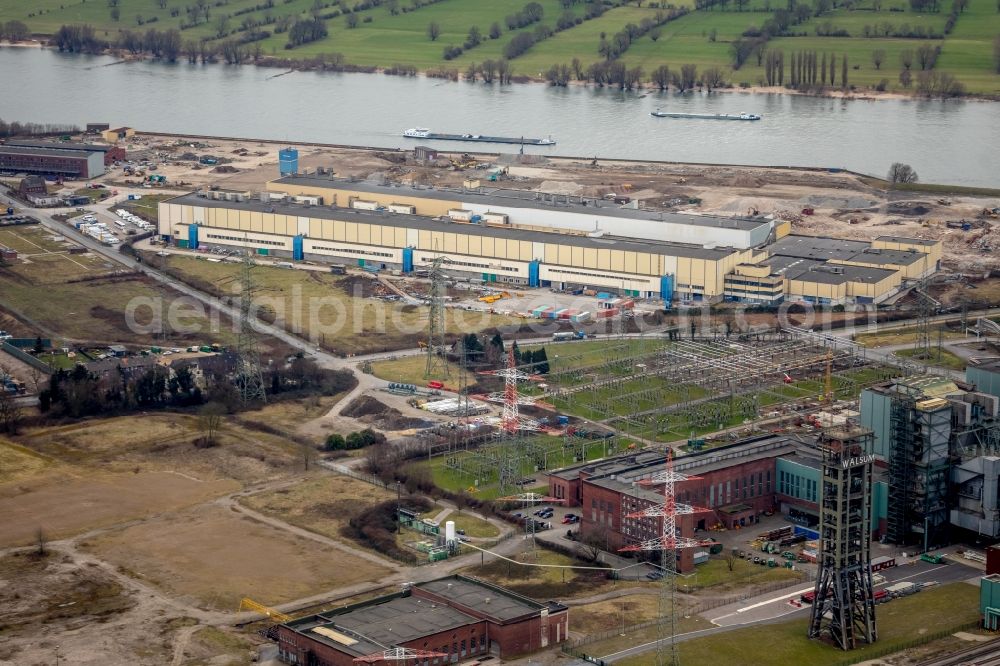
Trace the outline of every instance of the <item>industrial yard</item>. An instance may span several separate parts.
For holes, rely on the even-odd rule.
[[[1000,474],[990,456],[1000,450],[995,310],[996,200],[977,195],[900,192],[850,173],[475,155],[435,155],[317,146],[281,149],[293,172],[277,174],[277,143],[136,134],[121,141],[133,166],[95,179],[115,194],[81,210],[28,208],[36,223],[0,228],[0,243],[18,255],[0,266],[3,343],[21,412],[0,446],[0,559],[0,601],[14,602],[0,617],[15,663],[47,663],[57,652],[80,663],[246,663],[249,654],[271,664],[384,658],[382,649],[418,649],[438,625],[473,635],[467,649],[445,644],[443,653],[558,662],[562,655],[633,664],[804,661],[830,663],[915,648],[928,650],[957,630],[978,637],[975,583],[988,571],[1000,504],[985,488]],[[204,307],[191,332],[133,333],[122,322],[129,299],[176,293]],[[839,597],[872,601],[834,607],[839,582],[833,524],[856,535],[848,556],[879,571],[874,580],[852,575]],[[521,643],[498,631],[513,608],[533,627]],[[101,645],[85,645],[78,628],[106,620],[116,631]],[[100,396],[125,395],[105,412],[83,410],[80,386]],[[905,623],[916,607],[936,609],[948,622]],[[850,325],[898,317],[852,340]],[[843,633],[832,613],[857,617],[857,633]],[[214,311],[228,330],[201,329]],[[827,327],[810,320],[813,310],[825,312]]]

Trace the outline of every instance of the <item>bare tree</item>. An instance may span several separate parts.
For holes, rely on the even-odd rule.
[[[873,64],[877,70],[879,70],[886,57],[886,52],[882,49],[877,49],[872,52],[872,60]]]
[[[428,24],[427,31],[428,36],[431,41],[436,41],[441,32],[440,25],[436,22],[432,22]]]
[[[35,539],[38,557],[43,557],[47,555],[47,547],[48,539],[46,533],[40,525],[36,530]]]
[[[305,440],[300,443],[304,471],[309,472],[310,466],[316,455],[316,449],[312,444]]]
[[[168,4],[168,0],[155,0],[155,3],[161,10],[166,8],[167,4]]]
[[[215,26],[215,30],[217,38],[222,38],[227,34],[229,22],[229,16],[224,14],[220,14],[216,17]]]
[[[732,549],[727,550],[729,551],[724,551],[723,559],[726,563],[729,572],[733,572],[735,568],[735,564],[739,559],[737,552]]]
[[[899,56],[901,65],[903,69],[908,70],[912,68],[914,57],[914,51],[911,49],[905,49],[900,52]]]
[[[608,533],[607,528],[602,525],[596,525],[585,533],[579,529],[579,551],[582,557],[591,562],[596,562],[603,551],[607,549],[608,545]]]
[[[722,71],[719,67],[712,67],[705,70],[702,75],[702,81],[709,93],[714,89],[722,87],[725,83],[725,77]]]
[[[207,446],[215,445],[225,409],[220,403],[214,402],[209,402],[202,407],[199,413],[199,426],[202,433],[202,440]]]
[[[23,415],[23,410],[15,396],[0,388],[0,431],[9,434],[17,434]]]
[[[898,162],[894,162],[891,166],[888,175],[888,180],[893,183],[914,183],[918,182],[918,175],[910,165]]]
[[[29,366],[28,375],[34,389],[34,393],[39,393],[41,389],[42,379],[48,376],[35,366]]]

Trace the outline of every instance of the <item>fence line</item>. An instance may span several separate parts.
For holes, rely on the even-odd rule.
[[[5,352],[25,363],[47,374],[52,374],[54,371],[52,367],[32,355],[27,353],[3,340],[0,345]]]

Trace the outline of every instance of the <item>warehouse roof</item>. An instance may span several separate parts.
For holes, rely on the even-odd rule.
[[[828,263],[796,257],[782,256],[768,258],[763,263],[771,267],[773,273],[784,275],[787,279],[805,281],[823,284],[842,284],[848,282],[856,282],[870,284],[875,284],[895,274],[896,270],[867,266],[858,266]]]
[[[492,619],[501,621],[510,620],[540,611],[547,607],[526,597],[512,593],[497,586],[484,583],[456,575],[449,578],[439,579],[420,584],[419,589],[441,596],[449,601],[482,614]]]
[[[477,618],[444,604],[438,604],[411,596],[400,596],[376,603],[363,604],[340,613],[333,612],[315,615],[290,622],[287,626],[316,640],[357,656],[372,654],[393,646],[433,634],[458,628],[479,622]]]
[[[497,206],[557,209],[567,212],[616,217],[635,220],[659,221],[670,224],[682,224],[706,227],[736,229],[748,231],[770,224],[771,220],[762,216],[750,217],[730,217],[673,213],[639,209],[623,208],[611,202],[576,196],[544,193],[535,191],[482,187],[478,189],[456,189],[408,186],[397,184],[384,185],[367,181],[353,181],[322,176],[297,174],[283,177],[271,182],[277,184],[296,184],[310,187],[347,189],[375,194],[387,194],[396,193],[410,197],[434,199],[452,199]]]
[[[719,260],[729,256],[737,251],[730,247],[718,247],[708,248],[698,245],[634,239],[611,236],[596,237],[504,227],[470,224],[417,215],[396,214],[385,211],[364,211],[355,209],[276,202],[265,203],[255,199],[238,202],[212,199],[193,193],[166,200],[165,203],[272,213],[371,224],[431,231],[474,234],[489,237],[538,242],[556,243],[572,246],[599,249],[612,249],[700,259]]]
[[[766,247],[770,255],[808,259],[819,261],[848,261],[878,265],[907,265],[923,260],[926,254],[912,250],[896,250],[873,248],[869,242],[813,236],[789,235]],[[893,242],[911,242],[910,238],[892,237]],[[921,243],[920,239],[911,239],[916,243]]]
[[[59,142],[13,139],[7,139],[5,145],[10,146],[40,148],[48,148],[73,151],[108,152],[116,148],[115,146],[104,144],[90,144],[71,142]]]
[[[86,159],[86,155],[77,150],[66,150],[55,148],[45,148],[14,146],[4,145],[0,147],[0,154],[25,155],[29,155],[49,157],[58,157],[78,159]]]

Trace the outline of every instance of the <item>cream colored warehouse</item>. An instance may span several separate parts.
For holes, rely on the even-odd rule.
[[[308,177],[287,177],[271,182],[264,193],[214,191],[188,194],[160,203],[159,235],[180,247],[249,246],[259,254],[381,269],[418,270],[436,257],[444,257],[446,271],[486,282],[558,288],[593,287],[639,297],[713,302],[724,299],[774,304],[786,298],[825,303],[877,303],[898,291],[904,279],[915,279],[934,271],[940,259],[940,242],[888,237],[872,243],[787,235],[791,225],[761,217],[733,219],[690,215],[668,215],[590,203],[569,205],[537,193],[476,195],[450,190],[415,189]],[[671,237],[718,236],[726,231],[740,244],[761,241],[747,248],[679,242],[613,234],[601,228],[615,225],[621,231]],[[539,223],[560,220],[558,229]],[[597,218],[598,231],[584,231]]]

